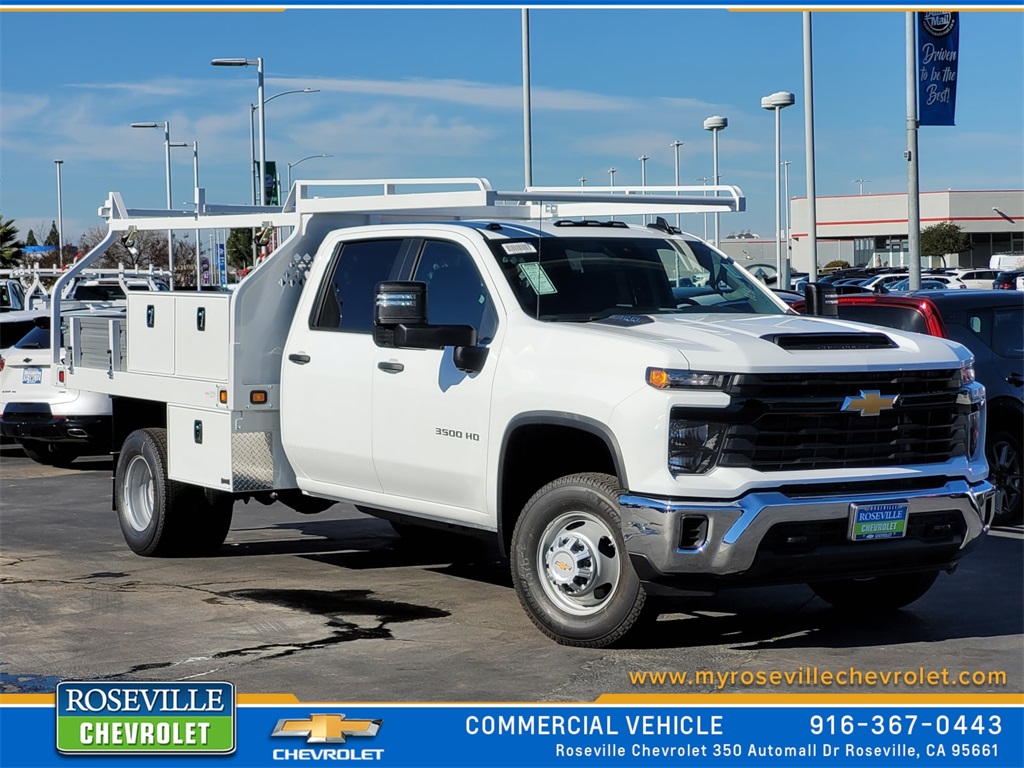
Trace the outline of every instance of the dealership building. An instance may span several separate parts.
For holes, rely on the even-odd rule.
[[[908,266],[908,194],[900,193],[817,197],[817,264],[819,268],[834,260],[843,260],[854,266]],[[946,191],[920,193],[920,225],[922,229],[944,222],[957,224],[971,240],[969,251],[931,259],[922,257],[922,267],[987,267],[992,254],[1024,252],[1024,190]],[[783,250],[789,252],[792,270],[802,272],[810,271],[812,256],[808,242],[809,218],[807,197],[791,199],[791,236],[782,240]],[[777,240],[741,234],[725,237],[721,244],[724,251],[742,263],[776,264]]]

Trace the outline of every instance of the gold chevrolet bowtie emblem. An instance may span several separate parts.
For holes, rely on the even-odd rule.
[[[859,412],[859,416],[878,416],[882,410],[893,409],[898,399],[899,395],[887,396],[882,396],[879,390],[861,390],[858,397],[849,396],[845,398],[840,410],[844,412]]]
[[[307,743],[344,743],[347,736],[376,736],[383,719],[367,720],[347,720],[344,715],[330,714],[313,714],[307,719],[283,719],[279,720],[271,736],[305,736]]]

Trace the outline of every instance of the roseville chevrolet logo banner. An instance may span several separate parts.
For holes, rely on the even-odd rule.
[[[224,754],[234,751],[234,691],[231,683],[62,682],[57,685],[56,700],[57,749],[62,753],[139,754]]]
[[[0,694],[0,767],[35,768],[96,762],[81,753],[117,753],[116,768],[151,766],[196,768],[242,766],[250,768],[288,764],[370,764],[400,768],[502,768],[556,766],[641,768],[685,765],[691,768],[849,768],[871,764],[895,768],[1020,768],[1024,763],[1024,696],[1019,694],[949,695],[907,694],[879,695],[605,695],[597,703],[503,704],[300,703],[293,695],[240,694],[233,703],[229,683],[60,683],[58,694]],[[229,721],[236,715],[237,739]]]

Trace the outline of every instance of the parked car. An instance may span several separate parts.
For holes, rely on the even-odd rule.
[[[1024,406],[1024,295],[991,290],[985,291],[946,290],[897,294],[846,295],[838,297],[839,318],[951,339],[968,347],[975,356],[976,378],[986,387],[988,402],[988,422],[986,436],[986,452],[990,468],[990,479],[1002,492],[1002,503],[996,514],[998,524],[1021,519],[1024,500],[1022,492]],[[797,311],[803,311],[803,301],[792,304]]]
[[[0,435],[18,442],[27,456],[39,463],[62,466],[82,455],[107,453],[110,449],[111,431],[111,401],[108,395],[67,389],[54,380],[50,343],[50,317],[45,315],[36,319],[28,332],[0,357]],[[65,318],[77,315],[96,315],[92,312],[66,313]]]
[[[920,283],[920,290],[936,290],[959,289],[965,289],[968,287],[956,278],[942,275],[928,274],[930,275],[922,275]],[[911,290],[910,285],[910,277],[905,278],[890,284],[885,289],[890,292],[906,292]]]
[[[966,288],[987,290],[993,288],[993,282],[999,271],[986,268],[956,268],[945,270],[945,274],[957,278],[968,287]]]
[[[11,347],[35,327],[35,320],[46,315],[44,310],[17,310],[0,313],[0,353]]]
[[[907,272],[889,272],[876,275],[870,278],[861,285],[866,288],[873,291],[877,290],[880,291],[889,289],[893,284],[910,277]]]
[[[26,309],[25,296],[24,288],[18,280],[4,278],[0,278],[0,313],[4,313],[12,311],[18,311]]]
[[[1021,281],[1024,280],[1024,270],[1013,270],[999,273],[993,282],[993,289],[1010,290],[1024,290],[1024,286]]]

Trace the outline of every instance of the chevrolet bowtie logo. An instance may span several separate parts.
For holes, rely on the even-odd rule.
[[[365,720],[348,720],[344,715],[330,714],[313,714],[307,719],[283,719],[279,720],[271,736],[305,736],[307,743],[344,743],[347,736],[376,736],[383,719]]]
[[[879,390],[861,390],[858,397],[849,396],[845,398],[840,410],[844,412],[859,412],[860,416],[878,416],[882,410],[893,409],[899,397],[898,395],[888,396],[882,396]]]

